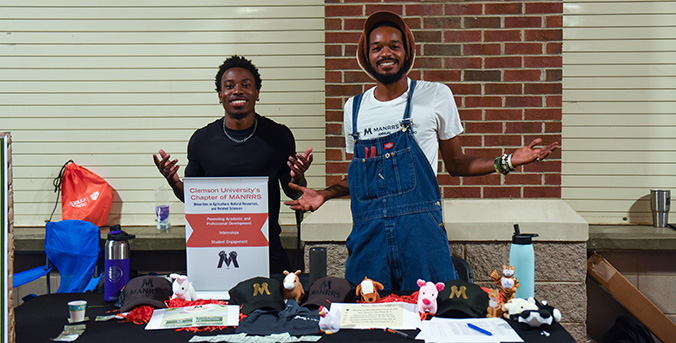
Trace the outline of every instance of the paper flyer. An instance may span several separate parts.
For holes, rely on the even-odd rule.
[[[152,316],[145,329],[147,330],[170,329],[185,327],[212,326],[237,326],[239,322],[239,306],[231,305],[206,304],[186,307],[159,309],[155,309]]]
[[[394,303],[362,303],[358,304],[344,303],[331,303],[331,311],[335,310],[340,312],[340,329],[383,329],[388,328],[406,330],[414,330],[419,326],[420,318],[415,304],[400,302]]]
[[[505,320],[501,318],[461,318],[463,319],[433,317],[430,321],[421,321],[421,331],[416,338],[418,341],[423,339],[427,342],[444,343],[488,343],[511,342],[523,342],[523,340]],[[470,326],[473,326],[479,329],[474,329]]]
[[[269,277],[268,202],[267,185],[268,181],[266,177],[208,178],[197,178],[185,177],[184,182],[187,273],[199,297],[206,299],[228,299],[227,291],[241,281],[258,276]]]

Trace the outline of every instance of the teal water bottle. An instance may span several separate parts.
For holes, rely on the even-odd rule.
[[[534,297],[534,251],[532,243],[532,237],[538,237],[538,234],[530,234],[520,233],[518,224],[514,224],[514,232],[510,249],[509,262],[515,269],[515,276],[520,284],[515,294],[515,297],[526,299],[530,297]]]

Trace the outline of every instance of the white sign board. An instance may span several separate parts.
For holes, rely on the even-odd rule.
[[[268,230],[269,222],[267,184],[269,180],[265,177],[213,178],[195,178],[185,177],[184,184],[186,230],[186,250],[188,279],[192,282],[198,297],[205,299],[228,299],[227,291],[241,281],[258,276],[269,277],[269,243]]]

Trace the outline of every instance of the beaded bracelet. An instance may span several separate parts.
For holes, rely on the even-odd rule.
[[[512,164],[511,161],[512,154],[506,155],[508,154],[503,154],[503,155],[496,157],[494,161],[494,167],[496,171],[497,172],[506,175],[508,174],[515,169]]]
[[[500,167],[500,156],[497,156],[494,161],[494,165],[495,171],[499,173],[503,173]]]
[[[507,160],[507,155],[505,154],[504,154],[501,156],[500,163],[501,170],[502,170],[504,175],[507,175],[511,170],[508,168],[506,160]]]
[[[516,169],[512,163],[512,154],[508,154],[510,155],[507,155],[507,166],[509,167],[510,171],[514,171],[512,170]]]

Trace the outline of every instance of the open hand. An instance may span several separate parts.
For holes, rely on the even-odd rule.
[[[302,155],[298,153],[294,156],[290,156],[286,164],[290,167],[291,182],[302,185],[305,185],[305,178],[304,174],[308,169],[313,161],[312,147],[309,147]]]
[[[172,157],[163,150],[161,148],[159,151],[160,158],[155,154],[153,154],[153,159],[155,164],[162,175],[166,178],[170,185],[173,185],[180,181],[177,172],[180,167],[177,163],[178,162],[177,158],[172,161],[169,159]]]
[[[547,157],[548,155],[559,147],[559,142],[554,142],[545,147],[541,148],[533,148],[542,142],[542,138],[536,138],[529,144],[516,150],[512,154],[512,163],[515,167],[526,164],[536,161],[540,161]]]
[[[288,206],[293,210],[299,210],[303,212],[307,212],[308,211],[312,212],[322,206],[325,201],[325,199],[318,191],[292,183],[289,183],[289,187],[302,193],[301,197],[295,200],[289,201],[285,201],[284,204]]]

